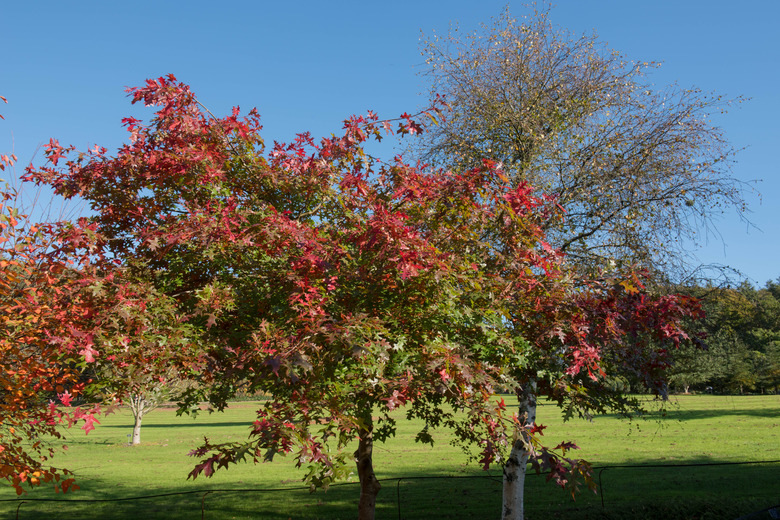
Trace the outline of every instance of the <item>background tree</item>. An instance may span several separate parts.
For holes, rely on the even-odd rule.
[[[168,376],[156,376],[131,374],[130,378],[133,382],[123,400],[130,409],[133,416],[133,429],[131,439],[131,445],[139,445],[141,441],[141,428],[143,419],[146,414],[166,402],[178,399],[187,390],[187,383],[183,380]]]
[[[731,176],[729,162],[734,152],[719,129],[710,123],[710,116],[723,110],[727,103],[717,96],[675,86],[660,90],[650,85],[644,74],[656,64],[629,62],[602,44],[595,35],[575,36],[550,24],[548,9],[537,10],[519,23],[506,12],[494,25],[472,35],[459,35],[456,30],[443,37],[432,37],[423,44],[431,95],[443,95],[450,108],[440,125],[427,134],[416,153],[431,164],[454,169],[470,168],[486,159],[499,161],[514,184],[526,182],[553,196],[566,213],[565,219],[551,219],[544,225],[550,245],[565,254],[575,271],[575,283],[586,287],[594,279],[632,280],[632,272],[648,270],[648,284],[685,279],[690,260],[685,246],[710,231],[714,214],[732,208],[741,214],[745,211],[741,183]],[[557,388],[576,387],[584,396],[560,404],[573,413],[589,414],[614,407],[625,414],[637,407],[602,379],[597,382],[578,383],[578,377],[553,377],[554,384],[544,389],[532,363],[521,368],[520,416],[534,417],[535,392],[545,393],[556,399]],[[645,354],[670,346],[667,337],[656,335],[650,329],[631,332]],[[618,362],[602,368],[610,377],[636,377],[632,366]],[[593,327],[605,316],[592,315],[584,322]],[[665,386],[656,382],[648,387],[664,394]],[[515,476],[505,474],[505,484],[512,488]],[[628,359],[617,347],[613,360]],[[660,343],[654,346],[646,341],[653,335]],[[527,329],[517,331],[529,338]],[[505,487],[505,498],[513,493]]]
[[[780,342],[780,302],[777,298],[777,282],[768,282],[764,288],[758,289],[745,282],[736,287],[698,287],[689,291],[702,299],[707,318],[698,325],[706,335],[707,350],[692,354],[691,363],[704,371],[712,359],[717,365],[704,383],[720,392],[766,392],[777,388],[777,375],[778,369],[777,346]]]
[[[450,108],[439,125],[431,130],[418,152],[424,159],[445,167],[457,169],[473,167],[485,159],[499,160],[514,182],[524,181],[555,197],[567,214],[566,220],[551,222],[547,230],[551,244],[561,250],[579,269],[631,269],[639,265],[666,278],[681,279],[690,267],[686,247],[713,231],[713,217],[731,208],[741,215],[745,212],[742,183],[729,174],[733,151],[720,129],[711,124],[711,116],[722,112],[728,103],[719,96],[674,85],[661,89],[650,84],[645,74],[658,64],[630,62],[604,45],[595,35],[576,36],[551,24],[549,8],[534,9],[533,13],[518,22],[507,11],[491,26],[468,36],[456,32],[426,39],[421,50],[426,59],[431,95],[443,95]]]
[[[126,281],[119,275],[116,280],[122,280],[121,284],[103,284],[96,289],[110,298],[118,297],[121,302],[111,312],[112,318],[103,322],[94,342],[106,359],[95,367],[95,377],[100,383],[98,396],[101,400],[118,399],[130,408],[134,420],[131,444],[136,445],[141,443],[141,427],[144,415],[168,400],[176,400],[195,384],[194,378],[206,364],[206,357],[201,338],[194,327],[190,326],[179,313],[175,301],[158,292],[147,284]]]
[[[702,390],[707,386],[711,386],[713,382],[724,377],[727,369],[726,351],[722,343],[717,336],[712,336],[705,343],[707,348],[703,349],[700,345],[687,345],[683,346],[673,354],[674,361],[670,372],[669,381],[673,388],[686,394],[690,393],[691,387]]]

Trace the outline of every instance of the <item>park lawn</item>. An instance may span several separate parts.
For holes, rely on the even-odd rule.
[[[552,404],[542,402],[538,414],[548,445],[571,439],[582,448],[576,454],[597,466],[667,465],[663,468],[613,468],[600,473],[605,509],[601,508],[601,497],[586,490],[575,501],[538,475],[529,478],[526,501],[529,518],[673,518],[705,518],[734,517],[780,503],[780,464],[695,467],[669,467],[673,464],[774,461],[780,459],[780,396],[680,396],[672,399],[663,422],[651,418],[630,423],[612,416],[597,417],[592,421],[577,419],[564,423],[559,410]],[[196,460],[186,454],[207,436],[215,443],[245,440],[258,403],[242,402],[233,404],[223,413],[178,417],[173,409],[157,409],[144,420],[141,446],[127,447],[132,421],[128,410],[101,419],[101,426],[86,436],[79,430],[68,431],[68,451],[55,460],[75,472],[82,490],[62,496],[47,490],[35,490],[17,500],[11,488],[0,488],[0,507],[0,518],[14,518],[19,506],[19,518],[199,518],[218,519],[247,518],[354,518],[358,493],[356,483],[334,486],[326,492],[309,493],[300,483],[302,472],[284,457],[260,465],[244,464],[218,471],[213,478],[186,479]],[[377,518],[400,518],[422,518],[495,518],[499,516],[501,487],[499,470],[483,471],[450,443],[448,432],[440,432],[435,447],[415,443],[416,424],[401,420],[396,438],[375,448],[375,467],[385,486],[380,494]],[[184,492],[191,494],[122,501],[85,502]],[[45,500],[68,498],[66,503]]]

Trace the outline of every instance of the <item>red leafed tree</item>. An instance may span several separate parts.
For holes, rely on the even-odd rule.
[[[20,495],[26,486],[50,484],[64,491],[74,488],[72,475],[69,471],[51,467],[49,460],[58,449],[57,442],[62,438],[61,425],[71,426],[79,422],[86,433],[94,429],[95,415],[101,411],[99,406],[74,407],[72,402],[80,397],[88,382],[82,375],[82,365],[79,360],[90,355],[89,337],[77,331],[77,325],[89,312],[78,295],[82,283],[81,275],[75,268],[70,254],[64,254],[55,237],[64,236],[54,225],[32,225],[15,205],[16,193],[6,188],[0,194],[0,357],[3,367],[0,377],[0,423],[0,477],[9,482]]]
[[[90,353],[89,335],[79,333],[76,327],[89,312],[79,294],[88,257],[79,254],[80,235],[56,224],[34,224],[24,213],[18,192],[6,184],[0,190],[0,363],[3,367],[0,377],[0,476],[22,494],[25,486],[53,485],[57,490],[67,491],[76,487],[71,472],[51,466],[50,459],[58,449],[62,438],[61,427],[81,424],[87,434],[93,428],[100,406],[72,406],[84,391],[87,381],[82,375],[79,359]],[[1,155],[0,171],[12,172],[16,156]]]
[[[114,400],[130,391],[139,374],[172,373],[198,363],[200,359],[193,349],[195,337],[187,334],[187,325],[180,323],[160,295],[150,294],[147,287],[129,283],[100,256],[87,222],[31,225],[26,215],[20,214],[14,206],[15,191],[2,192],[0,222],[0,353],[4,370],[0,376],[2,426],[0,430],[0,476],[10,482],[21,495],[26,484],[32,487],[46,483],[64,491],[76,488],[71,471],[51,467],[49,460],[61,446],[62,428],[80,424],[87,434],[100,422],[95,416],[112,411]],[[190,358],[180,362],[179,352],[190,352]],[[170,351],[177,351],[176,363],[170,363]],[[91,401],[98,404],[76,404]]]
[[[561,216],[554,200],[536,195],[528,185],[512,185],[496,163],[461,172],[438,171],[404,163],[401,158],[385,164],[364,153],[363,142],[391,133],[418,134],[425,130],[415,117],[404,114],[397,122],[381,121],[374,114],[346,119],[343,134],[315,141],[308,133],[265,152],[256,111],[216,118],[201,106],[188,88],[169,75],[128,91],[133,100],[158,107],[149,125],[132,118],[124,119],[131,140],[112,157],[99,148],[58,165],[70,152],[52,141],[47,166],[28,172],[29,178],[50,184],[62,195],[85,197],[96,215],[91,221],[102,238],[105,254],[120,261],[124,279],[141,281],[174,308],[173,315],[209,350],[201,368],[213,404],[220,408],[238,388],[266,391],[273,396],[259,411],[245,443],[213,444],[208,439],[192,454],[203,458],[190,475],[194,478],[242,460],[267,460],[279,453],[292,453],[313,487],[324,486],[347,474],[350,460],[354,460],[361,485],[359,518],[373,518],[379,485],[372,463],[373,444],[395,434],[395,408],[406,407],[408,416],[422,420],[419,441],[432,442],[431,429],[450,427],[464,444],[477,447],[482,464],[503,463],[508,454],[528,457],[560,483],[575,488],[588,466],[562,457],[574,445],[563,443],[556,454],[541,445],[529,406],[516,415],[492,399],[498,383],[532,399],[542,389],[563,403],[576,403],[578,384],[595,396],[606,369],[630,367],[654,380],[663,367],[650,352],[655,337],[680,339],[675,320],[689,310],[684,304],[663,316],[660,303],[626,281],[572,281],[561,254],[544,242],[544,224]],[[182,364],[191,354],[178,349],[170,355]],[[345,450],[355,438],[359,443],[354,455]],[[636,327],[627,316],[642,320]]]
[[[112,411],[114,398],[132,389],[132,381],[117,376],[128,366],[134,366],[133,374],[165,371],[169,375],[178,368],[185,371],[202,359],[190,347],[197,344],[196,338],[174,313],[166,298],[142,280],[130,281],[121,266],[103,254],[103,244],[94,224],[86,220],[36,223],[24,212],[21,192],[6,185],[0,192],[0,359],[3,369],[0,378],[0,477],[8,481],[20,495],[27,486],[52,485],[59,491],[76,489],[72,472],[52,466],[52,458],[62,447],[62,428],[78,425],[88,434],[98,422],[96,415]],[[50,164],[56,164],[67,152],[52,141],[45,151]],[[171,364],[167,351],[189,352],[187,363]],[[11,173],[15,156],[1,156],[0,169]],[[106,381],[104,375],[109,368],[112,378]]]

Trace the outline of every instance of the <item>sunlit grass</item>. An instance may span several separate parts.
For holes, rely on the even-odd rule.
[[[213,478],[186,479],[196,460],[186,454],[207,436],[214,442],[246,440],[256,403],[236,403],[223,413],[201,415],[196,419],[177,416],[172,408],[153,411],[144,421],[141,446],[127,446],[132,420],[127,410],[101,419],[101,425],[86,437],[80,430],[68,431],[69,449],[56,462],[75,471],[82,490],[64,497],[73,500],[122,498],[190,491],[194,494],[123,502],[54,503],[37,500],[63,497],[46,490],[36,490],[23,497],[19,518],[199,518],[205,504],[205,518],[354,518],[358,490],[355,485],[335,486],[326,493],[309,494],[300,484],[301,473],[288,458],[258,465],[245,464],[218,471]],[[780,460],[780,396],[681,396],[673,400],[663,422],[653,419],[628,422],[609,416],[564,423],[556,406],[542,403],[537,418],[548,427],[544,435],[549,444],[572,439],[582,448],[576,455],[589,460],[596,466],[679,464]],[[529,478],[527,505],[530,518],[567,518],[654,518],[653,508],[666,507],[681,513],[675,518],[705,518],[707,506],[712,514],[724,514],[723,502],[741,514],[780,502],[780,464],[769,465],[634,469],[607,469],[601,474],[606,509],[601,510],[601,497],[586,491],[575,502],[541,477]],[[497,518],[499,513],[501,488],[498,470],[485,473],[450,444],[448,432],[441,432],[434,447],[414,443],[415,424],[400,420],[397,437],[376,447],[375,464],[379,478],[384,480],[377,518],[398,518],[399,504],[404,518]],[[0,518],[14,518],[18,502],[0,502]],[[1,488],[1,499],[15,497],[11,488]],[[286,489],[290,491],[246,492],[257,489]],[[452,475],[457,479],[423,479]],[[494,479],[462,477],[494,475]],[[246,490],[228,494],[217,490]],[[406,477],[400,483],[391,479]]]

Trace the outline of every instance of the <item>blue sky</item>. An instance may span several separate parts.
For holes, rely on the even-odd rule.
[[[119,121],[125,116],[148,117],[149,112],[130,106],[123,88],[142,84],[145,79],[171,73],[192,86],[199,99],[219,115],[234,106],[257,107],[263,117],[266,140],[286,140],[302,130],[317,136],[336,131],[347,115],[373,110],[384,118],[415,110],[424,102],[425,81],[419,43],[422,34],[445,33],[452,23],[469,32],[500,14],[507,1],[462,1],[325,2],[203,1],[68,2],[7,0],[2,9],[0,92],[10,103],[0,106],[0,153],[15,153],[23,165],[34,159],[37,149],[51,137],[83,149],[98,143],[112,150],[125,138]],[[632,60],[665,62],[650,79],[660,87],[673,82],[731,96],[751,98],[716,120],[740,152],[734,167],[735,177],[755,184],[762,197],[748,193],[753,229],[729,211],[717,221],[722,239],[712,235],[698,252],[701,262],[730,265],[758,284],[780,277],[780,173],[775,153],[780,146],[780,97],[780,30],[780,1],[676,1],[632,2],[561,0],[552,11],[552,21],[577,33],[596,31],[602,40]],[[518,17],[526,13],[521,2],[509,2],[510,11]]]

